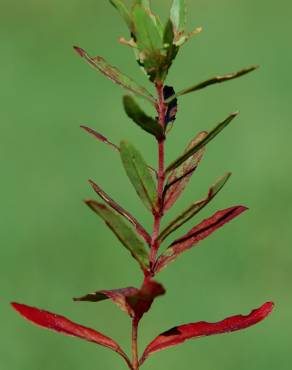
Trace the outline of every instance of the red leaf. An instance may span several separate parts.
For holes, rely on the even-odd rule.
[[[164,212],[168,210],[176,201],[183,191],[188,183],[192,175],[198,166],[204,153],[205,148],[203,148],[197,152],[193,155],[180,166],[172,171],[167,181],[164,191]],[[192,140],[186,149],[184,153],[188,151],[192,148],[199,142],[207,136],[207,132],[201,132]]]
[[[94,293],[88,294],[79,298],[74,298],[75,301],[83,301],[98,302],[107,299],[111,299],[120,308],[130,316],[139,320],[150,308],[155,298],[165,293],[165,290],[162,285],[158,283],[153,280],[146,280],[140,289],[135,288],[131,287],[127,288],[111,290],[104,290],[98,291]]]
[[[155,266],[155,271],[159,272],[182,253],[189,249],[198,244],[198,242],[206,238],[211,234],[228,222],[239,215],[243,212],[247,210],[247,208],[243,206],[237,206],[216,212],[213,216],[204,220],[199,224],[194,227],[184,236],[174,241],[158,259]]]
[[[164,294],[165,294],[165,290],[163,286],[153,280],[145,280],[141,288],[136,295],[131,296],[127,297],[127,302],[133,310],[135,314],[135,318],[141,319],[141,318],[150,308],[155,298]]]
[[[140,361],[140,365],[144,362],[149,355],[155,352],[160,351],[172,346],[178,345],[189,339],[231,332],[244,329],[256,324],[264,319],[272,312],[274,305],[271,301],[264,304],[264,305],[257,309],[252,311],[248,316],[239,315],[230,317],[222,321],[216,323],[200,322],[183,325],[175,327],[161,334],[152,341],[146,348]]]
[[[22,316],[28,320],[41,327],[49,329],[65,335],[78,337],[87,341],[95,343],[113,350],[122,356],[125,360],[130,368],[131,368],[130,362],[127,356],[116,342],[112,339],[90,328],[85,327],[75,323],[62,316],[22,304],[12,303],[12,307]]]

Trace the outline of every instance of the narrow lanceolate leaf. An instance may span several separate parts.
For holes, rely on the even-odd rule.
[[[186,160],[197,152],[206,145],[218,135],[224,128],[230,124],[233,119],[237,116],[239,112],[235,112],[231,114],[225,119],[225,120],[221,122],[214,128],[209,132],[209,134],[200,141],[193,147],[189,150],[187,151],[168,166],[166,170],[167,173],[176,168],[186,161]]]
[[[207,80],[180,91],[168,99],[166,102],[167,103],[180,96],[200,90],[211,85],[212,85],[232,80],[245,75],[257,69],[259,67],[257,66],[252,66],[247,68],[246,68],[239,71],[221,76],[216,76]]]
[[[129,251],[132,255],[139,263],[143,271],[147,270],[149,262],[149,258],[147,250],[145,248],[143,243],[134,232],[123,220],[117,213],[109,208],[105,205],[97,202],[93,200],[89,200],[85,202],[90,208],[104,220],[107,225],[113,232],[121,242]]]
[[[192,175],[198,166],[204,153],[205,148],[203,146],[200,150],[191,156],[183,163],[178,167],[171,172],[167,180],[164,191],[164,211],[167,211],[177,200],[185,188],[189,181]],[[209,134],[206,132],[201,132],[192,140],[184,152],[185,153],[190,150],[205,138]]]
[[[93,136],[100,141],[104,143],[105,143],[110,146],[115,150],[118,152],[120,151],[119,147],[111,142],[105,137],[93,129],[83,125],[80,126],[80,127]]]
[[[272,312],[274,305],[272,302],[267,302],[259,308],[252,311],[247,315],[238,315],[229,317],[220,322],[212,323],[204,322],[204,321],[177,326],[161,334],[152,341],[146,348],[140,361],[140,366],[144,362],[149,355],[155,352],[163,350],[170,347],[178,345],[190,339],[195,339],[201,337],[220,334],[228,333],[245,329],[258,323],[264,319]]]
[[[158,272],[160,271],[184,252],[197,245],[201,241],[206,238],[214,232],[236,217],[248,209],[243,206],[235,206],[230,208],[216,212],[214,215],[204,220],[199,224],[192,228],[187,234],[180,238],[176,240],[161,254],[156,263],[155,267],[155,271]]]
[[[153,96],[143,87],[142,87],[129,77],[124,74],[116,68],[107,63],[103,58],[99,56],[95,57],[90,57],[86,51],[76,46],[73,47],[79,55],[91,66],[99,71],[111,80],[121,86],[130,91],[147,99],[152,103],[155,104],[155,100]]]
[[[185,0],[173,0],[173,4],[172,5],[170,14],[170,18],[172,22],[175,34],[183,34],[185,30],[186,16],[186,9]]]
[[[165,138],[164,131],[161,125],[154,119],[145,114],[145,113],[130,95],[126,95],[123,99],[124,108],[128,116],[139,126],[144,130],[149,133],[153,135],[160,141]]]
[[[172,23],[170,19],[169,19],[166,24],[164,28],[163,37],[163,41],[164,47],[166,51],[165,66],[165,77],[167,73],[167,72],[171,65],[173,61],[176,57],[178,53],[179,49],[179,47],[174,44],[174,37],[175,37]],[[173,93],[164,100],[168,99],[174,95],[176,95],[175,94],[174,90]]]
[[[120,153],[120,150],[119,146],[116,145],[110,141],[104,136],[93,129],[83,125],[80,126],[80,127],[97,139],[102,142],[105,143],[113,148],[116,152]],[[157,173],[155,169],[150,166],[147,167],[157,176]]]
[[[125,360],[130,368],[131,368],[130,362],[127,356],[116,342],[112,339],[99,332],[81,325],[75,323],[62,316],[22,304],[16,303],[12,303],[12,307],[22,316],[26,319],[39,326],[44,328],[49,329],[62,334],[70,336],[78,337],[87,341],[92,342],[105,347],[109,348],[113,350],[122,356]]]
[[[153,211],[158,209],[158,204],[156,188],[154,180],[150,171],[142,156],[138,150],[131,144],[123,140],[120,145],[122,162],[129,178],[137,193],[147,208]]]
[[[145,241],[150,247],[151,241],[151,237],[149,234],[143,227],[136,219],[135,217],[131,215],[131,214],[118,204],[101,189],[96,183],[91,180],[89,180],[90,185],[91,185],[94,190],[108,205],[125,218],[134,226],[136,230]]]
[[[127,7],[124,2],[125,1],[119,0],[110,0],[110,2],[118,11],[126,23],[129,29],[130,30],[131,30],[132,24],[131,16],[129,11]]]
[[[129,315],[133,318],[140,319],[150,308],[155,298],[164,294],[165,290],[162,285],[153,280],[146,280],[140,289],[135,288],[131,287],[127,288],[112,290],[103,290],[92,293],[79,298],[73,299],[76,301],[81,301],[98,302],[107,299],[111,299],[118,307]]]
[[[207,196],[203,199],[194,203],[167,225],[165,229],[161,233],[158,238],[161,242],[169,235],[197,214],[214,198],[227,182],[231,175],[231,173],[227,173],[218,179],[212,186],[209,190]]]

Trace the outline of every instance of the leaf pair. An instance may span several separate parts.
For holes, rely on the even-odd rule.
[[[145,313],[148,312],[154,300],[165,293],[165,290],[162,285],[153,280],[145,280],[141,288],[139,289],[131,287],[127,288],[111,290],[103,290],[88,294],[79,298],[74,298],[75,301],[79,301],[98,302],[103,300],[110,299],[123,311],[136,320],[140,320]]]
[[[205,150],[205,146],[220,133],[223,129],[229,125],[232,120],[236,117],[237,113],[233,113],[220,123],[213,129],[209,133],[205,131],[199,133],[189,144],[181,156],[174,161],[167,167],[166,171],[169,175],[164,189],[163,198],[163,209],[165,213],[176,202],[188,183],[192,175],[197,168],[203,156]],[[187,214],[199,205],[195,204],[190,207],[190,210],[186,210],[183,214]],[[227,174],[227,180],[230,175]],[[222,179],[223,182],[225,176]]]
[[[207,196],[203,199],[194,203],[185,210],[177,217],[166,226],[161,233],[158,238],[161,241],[165,240],[167,236],[171,234],[172,232],[176,230],[196,215],[216,196],[226,183],[230,177],[232,173],[227,173],[218,179],[211,187],[208,192]]]
[[[150,247],[151,243],[151,237],[139,222],[127,211],[104,192],[97,184],[90,180],[90,184],[101,199],[105,201],[107,205],[98,202],[94,200],[87,200],[86,203],[94,212],[104,220],[106,224],[112,231],[120,241],[137,261],[144,272],[148,271],[149,267],[149,253],[146,249],[141,237]],[[138,195],[147,208],[154,213],[158,211],[158,203],[155,183],[150,170],[139,151],[133,146],[127,142],[122,141],[119,150],[124,167],[126,172]],[[124,219],[132,225],[136,229],[137,235],[132,228],[127,225]]]
[[[267,317],[272,312],[274,305],[272,302],[267,302],[259,308],[253,311],[247,316],[240,315],[232,316],[216,323],[200,322],[177,326],[157,336],[146,348],[139,362],[140,367],[150,355],[156,352],[181,344],[187,340],[201,337],[226,333],[242,330],[258,323]],[[114,340],[95,330],[75,323],[62,316],[22,304],[16,303],[12,303],[12,307],[22,316],[26,319],[39,326],[65,335],[77,337],[111,349],[120,355],[125,361],[130,369],[134,369],[128,357],[118,344]],[[143,297],[142,301],[143,311],[150,308],[152,301],[147,294],[141,293]],[[114,300],[116,300],[119,293],[116,291],[103,291],[107,293],[99,293]],[[137,296],[130,304],[130,309],[138,307],[137,303],[142,299],[136,291]],[[157,296],[163,293],[163,288],[156,286],[153,293],[152,300]],[[120,291],[121,297],[129,297],[125,291]],[[141,312],[139,307],[138,312]],[[131,296],[134,297],[135,293]]]
[[[191,248],[195,246],[201,241],[211,235],[211,234],[242,213],[248,209],[243,206],[235,206],[230,208],[223,210],[217,212],[194,227],[187,233],[182,237],[174,241],[159,257],[156,262],[154,269],[155,273],[159,272],[183,253]]]

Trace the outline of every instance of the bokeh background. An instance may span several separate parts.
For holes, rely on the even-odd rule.
[[[108,301],[99,304],[73,303],[71,297],[95,290],[141,284],[141,274],[136,265],[103,223],[82,203],[82,199],[95,196],[85,181],[91,177],[117,200],[134,214],[150,229],[152,225],[149,215],[140,203],[123,170],[117,154],[79,129],[79,124],[88,124],[117,143],[124,137],[138,145],[149,162],[155,166],[156,149],[152,137],[144,133],[127,119],[121,107],[122,90],[88,67],[72,50],[72,44],[80,45],[92,54],[101,55],[140,82],[151,88],[136,64],[131,51],[117,42],[119,36],[126,35],[126,28],[107,0],[36,1],[1,0],[0,25],[1,55],[0,62],[1,196],[1,333],[0,356],[1,370],[62,370],[125,369],[124,365],[117,356],[106,349],[72,338],[68,338],[33,327],[15,314],[9,307],[9,302],[15,300],[51,310],[112,336],[129,351],[130,322],[127,317]],[[256,370],[291,370],[291,273],[292,257],[291,244],[292,196],[291,155],[291,1],[238,0],[198,0],[189,2],[188,27],[203,26],[205,31],[184,47],[169,75],[168,83],[179,89],[217,74],[231,72],[252,64],[261,64],[260,70],[243,78],[181,98],[178,117],[167,145],[168,161],[179,155],[187,143],[199,130],[209,129],[234,110],[240,109],[241,116],[210,145],[198,171],[177,206],[171,210],[168,219],[191,202],[203,196],[214,180],[226,171],[233,171],[233,177],[215,201],[198,217],[196,222],[218,209],[238,204],[248,205],[251,210],[210,237],[198,248],[187,253],[158,277],[168,289],[168,294],[157,301],[141,325],[140,348],[144,347],[156,334],[178,324],[202,320],[215,321],[236,313],[246,313],[268,300],[274,300],[277,306],[273,315],[260,325],[239,333],[196,340],[154,355],[145,365],[145,369]],[[153,1],[153,7],[166,19],[170,1]],[[190,228],[195,221],[191,221],[184,229]]]

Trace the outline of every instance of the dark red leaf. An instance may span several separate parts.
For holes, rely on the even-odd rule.
[[[139,319],[149,310],[155,298],[165,293],[165,290],[162,285],[158,283],[153,280],[146,280],[140,289],[135,288],[131,287],[127,288],[112,290],[103,290],[92,293],[79,298],[74,298],[75,301],[83,301],[98,302],[106,299],[110,299],[116,304],[125,312],[130,316],[134,318]]]
[[[141,288],[136,295],[131,296],[127,297],[127,302],[134,312],[136,318],[140,319],[150,308],[155,298],[164,294],[165,294],[165,290],[163,286],[153,280],[146,280],[143,284]]]
[[[151,237],[148,233],[136,219],[128,212],[122,207],[119,205],[111,198],[95,183],[91,180],[89,180],[90,185],[91,185],[94,190],[107,204],[130,222],[134,226],[136,230],[143,238],[147,243],[149,246],[151,243]]]
[[[210,217],[204,220],[199,224],[192,228],[187,234],[180,238],[174,241],[158,259],[155,266],[155,271],[159,272],[182,253],[189,249],[198,244],[198,242],[206,238],[211,234],[228,222],[247,210],[247,208],[243,206],[236,206],[223,210],[219,211]]]
[[[134,313],[132,309],[128,304],[126,298],[130,296],[135,296],[140,291],[136,288],[132,287],[128,287],[128,288],[117,289],[113,290],[102,290],[92,293],[90,293],[78,298],[74,298],[74,302],[75,301],[99,302],[104,300],[111,299],[121,310],[125,312],[132,317]]]
[[[204,153],[205,148],[204,147],[198,151],[177,168],[172,171],[167,180],[164,191],[164,212],[168,210],[176,201],[185,188],[189,181],[192,175],[198,166]],[[205,137],[207,136],[207,132],[201,132],[192,140],[186,149],[184,153],[188,151],[193,147]]]
[[[112,339],[90,328],[85,327],[75,323],[62,316],[22,304],[16,303],[12,303],[12,307],[22,316],[28,320],[41,327],[46,328],[65,335],[71,336],[78,337],[87,341],[95,343],[113,350],[122,356],[125,360],[130,368],[131,368],[130,362],[127,356],[116,342]]]
[[[259,308],[254,310],[247,316],[240,315],[229,317],[222,321],[216,323],[200,322],[183,325],[175,327],[161,334],[157,337],[147,346],[141,359],[140,364],[144,362],[149,355],[155,352],[160,351],[172,346],[178,345],[189,339],[231,332],[244,329],[256,324],[264,319],[272,312],[274,305],[272,302],[268,302]]]

